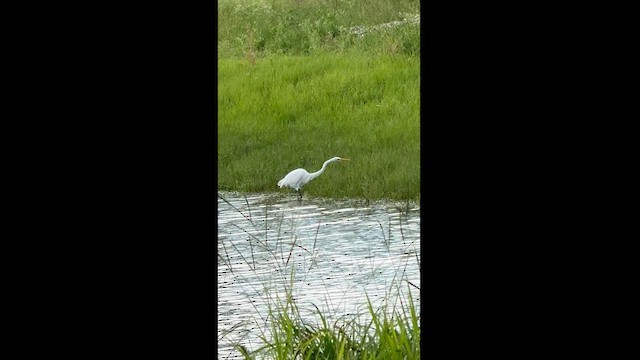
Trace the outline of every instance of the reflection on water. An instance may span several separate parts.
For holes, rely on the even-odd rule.
[[[295,197],[278,194],[260,194],[244,195],[219,192],[218,204],[218,358],[241,358],[228,344],[239,342],[250,350],[257,348],[261,343],[257,336],[263,334],[270,337],[265,323],[269,304],[284,299],[285,288],[292,286],[294,298],[302,313],[316,305],[331,323],[344,316],[366,316],[366,293],[375,306],[385,299],[393,301],[399,287],[405,295],[410,290],[419,311],[420,263],[420,206],[404,203],[381,203],[369,204],[347,201],[308,199],[298,202]],[[309,310],[309,322],[316,322],[316,317]]]

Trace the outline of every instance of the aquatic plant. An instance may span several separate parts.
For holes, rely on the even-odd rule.
[[[307,324],[303,321],[296,303],[289,292],[285,300],[270,304],[268,317],[270,324],[270,339],[262,334],[263,346],[253,351],[249,351],[242,345],[235,343],[234,347],[247,359],[255,359],[261,357],[281,360],[300,359],[324,359],[329,360],[352,359],[420,359],[420,329],[418,312],[411,296],[406,294],[407,306],[391,309],[391,316],[387,304],[375,308],[367,296],[367,306],[371,320],[361,323],[354,319],[330,324],[320,309],[313,304],[320,325]]]

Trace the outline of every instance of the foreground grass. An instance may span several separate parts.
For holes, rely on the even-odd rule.
[[[311,196],[378,199],[419,200],[420,129],[419,124],[419,59],[412,57],[348,53],[344,54],[319,54],[313,57],[274,55],[253,65],[241,59],[219,59],[218,132],[218,189],[225,190],[256,192],[277,191],[276,182],[292,170],[301,166],[310,172],[319,170],[324,161],[334,156],[349,157],[352,162],[332,164],[324,174],[307,185],[304,190]]]
[[[318,325],[313,325],[303,322],[300,310],[288,292],[286,299],[270,305],[268,319],[271,337],[261,336],[264,345],[251,352],[239,343],[234,346],[246,359],[266,358],[279,360],[300,359],[330,360],[353,359],[420,359],[420,335],[419,316],[411,296],[405,295],[405,306],[389,310],[386,304],[376,309],[367,296],[367,304],[370,320],[364,323],[358,322],[356,318],[331,326],[321,311],[314,304]],[[406,294],[411,294],[408,288]]]

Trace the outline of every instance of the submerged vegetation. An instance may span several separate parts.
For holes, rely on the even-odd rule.
[[[320,177],[304,187],[306,196],[322,197],[407,200],[419,200],[420,196],[420,104],[420,69],[419,2],[408,0],[383,1],[348,0],[221,0],[218,4],[218,186],[220,190],[248,192],[278,192],[276,182],[293,169],[301,167],[311,172],[318,170],[324,161],[336,155],[353,159],[349,164],[334,164]]]

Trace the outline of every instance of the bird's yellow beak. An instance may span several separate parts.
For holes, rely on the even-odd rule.
[[[350,159],[346,158],[340,158],[341,161],[350,161]]]

